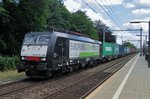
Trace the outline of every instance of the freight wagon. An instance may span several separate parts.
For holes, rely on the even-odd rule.
[[[103,59],[106,59],[108,61],[112,59],[113,59],[113,53],[114,55],[113,51],[114,47],[113,43],[109,43],[105,42],[102,44],[102,55]]]
[[[114,58],[117,58],[119,55],[119,44],[114,43],[113,46],[113,52]]]
[[[131,48],[127,47],[127,52],[125,53],[130,54],[130,49]]]
[[[121,45],[119,45],[119,57],[121,57],[125,55],[125,47]]]

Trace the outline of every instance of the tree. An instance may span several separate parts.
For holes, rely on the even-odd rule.
[[[14,48],[19,48],[15,46],[19,43],[16,42],[17,38],[15,38],[16,34],[15,36],[16,25],[14,16],[17,14],[15,12],[19,11],[17,10],[17,6],[16,2],[15,2],[12,0],[3,0],[3,2],[1,2],[0,7],[1,5],[0,10],[1,8],[0,15],[0,29],[1,27],[0,31],[1,35],[0,36],[0,41],[1,53],[9,55],[12,54],[16,53],[17,50]]]
[[[58,0],[54,1],[56,0],[51,0],[51,2],[49,4],[49,10],[50,16],[48,18],[47,23],[48,27],[53,28],[62,28],[68,30],[70,30],[70,27],[71,23],[70,25],[71,14],[64,6],[62,3],[62,1],[56,1]]]
[[[47,17],[49,16],[48,9],[49,0],[19,0],[19,2],[16,2],[16,0],[3,0],[3,2],[0,2],[0,33],[1,33],[0,37],[1,41],[0,42],[0,46],[3,46],[1,53],[5,54],[10,55],[18,53],[19,50],[25,33],[32,31],[41,31],[45,30],[47,22]]]
[[[112,31],[110,30],[108,26],[105,25],[102,21],[98,20],[94,22],[94,26],[95,26],[99,35],[99,40],[102,41],[103,41],[103,31],[105,34],[105,41],[108,42],[116,43],[116,39],[115,36],[112,35]],[[105,30],[105,31],[104,32],[104,30]]]
[[[121,45],[131,48],[136,48],[132,43],[126,41]]]
[[[97,39],[98,39],[98,34],[96,33],[96,29],[93,25],[93,22],[86,16],[85,12],[83,12],[79,10],[79,11],[76,12],[72,14],[72,18],[71,23],[72,24],[76,27],[71,28],[71,30],[80,32],[81,33],[87,35],[92,38]]]
[[[56,1],[52,0],[51,1],[51,2],[49,6],[50,12],[51,13],[48,19],[48,23],[47,24],[49,28],[55,28],[53,29],[57,28],[64,30],[68,30],[78,32],[89,36],[89,37],[97,39],[98,37],[97,32],[96,34],[96,29],[97,28],[93,27],[93,22],[86,16],[85,12],[79,11],[78,11],[74,13],[70,13],[65,7],[61,1],[61,0]]]
[[[80,10],[74,13],[70,13],[66,8],[63,3],[63,0],[2,0],[2,2],[0,2],[0,43],[1,50],[0,48],[0,54],[9,55],[18,54],[25,33],[33,31],[47,31],[49,27],[50,28],[59,28],[64,30],[68,30],[81,33],[87,35],[92,38],[97,39],[98,39],[98,35],[96,31],[96,27],[93,26],[93,23],[87,15],[86,17],[86,12],[80,11]]]
[[[24,29],[20,31],[22,32],[37,31],[41,31],[45,30],[46,26],[47,19],[49,15],[48,9],[48,5],[50,1],[48,0],[20,0],[19,6],[18,4],[21,13],[18,15],[20,15],[20,19],[19,22],[21,22],[21,29]]]

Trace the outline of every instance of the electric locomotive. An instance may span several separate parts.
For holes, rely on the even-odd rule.
[[[100,46],[101,48],[101,42],[94,40],[90,38],[72,34],[66,33],[57,32],[53,31],[54,32],[34,32],[28,33],[25,35],[20,54],[20,64],[17,66],[18,72],[25,72],[28,77],[49,77],[56,74],[62,74],[60,73],[70,72],[79,68],[85,67],[87,65],[91,65],[96,64],[97,61],[101,59]]]

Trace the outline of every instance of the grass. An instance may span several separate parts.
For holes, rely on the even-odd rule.
[[[2,72],[0,70],[0,81],[9,79],[13,79],[23,76],[25,76],[25,73],[18,73],[17,70],[10,70]]]

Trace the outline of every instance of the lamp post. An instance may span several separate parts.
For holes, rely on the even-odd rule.
[[[149,27],[149,35],[148,48],[148,69],[150,66],[150,21],[134,21],[129,23],[148,23]]]

